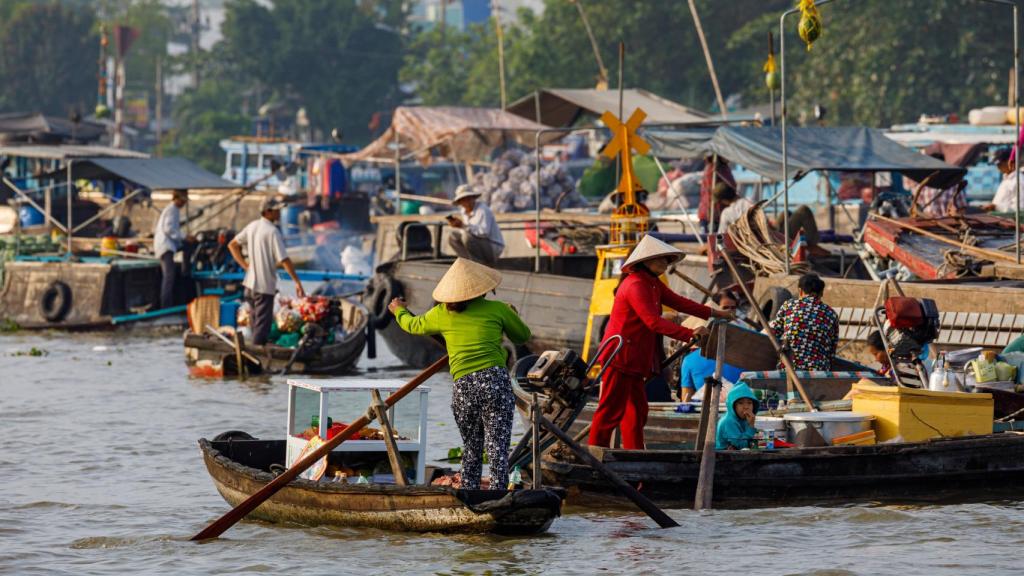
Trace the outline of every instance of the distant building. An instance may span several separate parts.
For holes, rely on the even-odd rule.
[[[411,0],[410,24],[414,29],[429,30],[439,25],[443,20],[448,27],[463,31],[473,24],[483,23],[492,17],[495,6],[499,9],[504,23],[513,23],[520,8],[528,8],[540,15],[544,10],[543,0]]]

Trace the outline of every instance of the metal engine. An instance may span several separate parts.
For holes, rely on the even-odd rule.
[[[923,387],[927,387],[927,376],[920,358],[925,346],[936,339],[940,330],[940,315],[934,299],[919,299],[903,296],[886,298],[884,306],[875,310],[875,320],[882,334],[891,365],[895,368],[900,363],[912,365],[920,380]],[[894,375],[898,382],[902,383],[898,370],[894,370]]]
[[[544,351],[540,356],[532,355],[521,358],[515,363],[514,372],[518,384],[526,391],[541,393],[549,397],[549,401],[555,401],[565,406],[574,405],[581,394],[585,394],[584,386],[587,381],[587,366],[575,351],[570,349]]]

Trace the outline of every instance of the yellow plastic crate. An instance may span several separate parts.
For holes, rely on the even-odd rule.
[[[874,427],[879,443],[898,437],[908,442],[921,441],[938,437],[953,437],[993,433],[993,399],[991,394],[983,393],[941,392],[891,386],[882,386],[863,380],[853,386],[852,411],[875,415]]]

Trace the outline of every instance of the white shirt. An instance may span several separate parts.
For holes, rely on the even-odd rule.
[[[1016,202],[1015,198],[1017,177],[1021,172],[1007,175],[1000,184],[992,201],[996,208],[996,211],[1003,212],[1012,212],[1016,210]],[[1024,194],[1022,194],[1021,201],[1022,208],[1024,208]],[[1022,192],[1024,192],[1024,181],[1021,185]]]
[[[754,206],[754,203],[745,197],[740,197],[729,206],[723,209],[719,217],[719,226],[718,233],[723,234],[727,232],[730,225],[744,217],[748,210]]]
[[[164,253],[169,252],[173,253],[179,251],[182,246],[184,238],[181,231],[180,224],[180,209],[172,202],[165,207],[161,213],[157,221],[154,232],[154,252],[157,258],[160,258]]]
[[[249,267],[243,281],[243,286],[258,294],[275,294],[277,282],[277,268],[280,262],[288,257],[282,234],[275,224],[262,217],[249,224],[235,236],[234,241],[247,249]]]
[[[505,244],[499,227],[492,212],[486,204],[478,202],[475,205],[472,213],[468,214],[463,210],[465,218],[465,228],[471,235],[482,238],[487,238],[500,249],[503,249]]]

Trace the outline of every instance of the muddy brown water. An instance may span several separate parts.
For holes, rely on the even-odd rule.
[[[544,537],[527,538],[402,533],[242,521],[219,540],[197,546],[186,539],[228,509],[208,478],[195,440],[238,428],[260,437],[282,437],[286,399],[284,378],[253,382],[196,380],[187,376],[180,336],[127,333],[94,335],[24,332],[0,337],[0,574],[492,574],[862,574],[941,575],[1019,573],[1018,552],[1024,544],[1024,504],[1002,501],[967,505],[814,507],[720,511],[698,514],[685,510],[668,511],[682,527],[663,531],[639,513],[568,510]],[[450,414],[450,377],[431,378],[430,458],[440,458],[460,442]],[[361,361],[362,378],[410,378],[415,372],[401,367],[384,349],[376,360]],[[34,348],[47,352],[45,356],[20,355]]]

